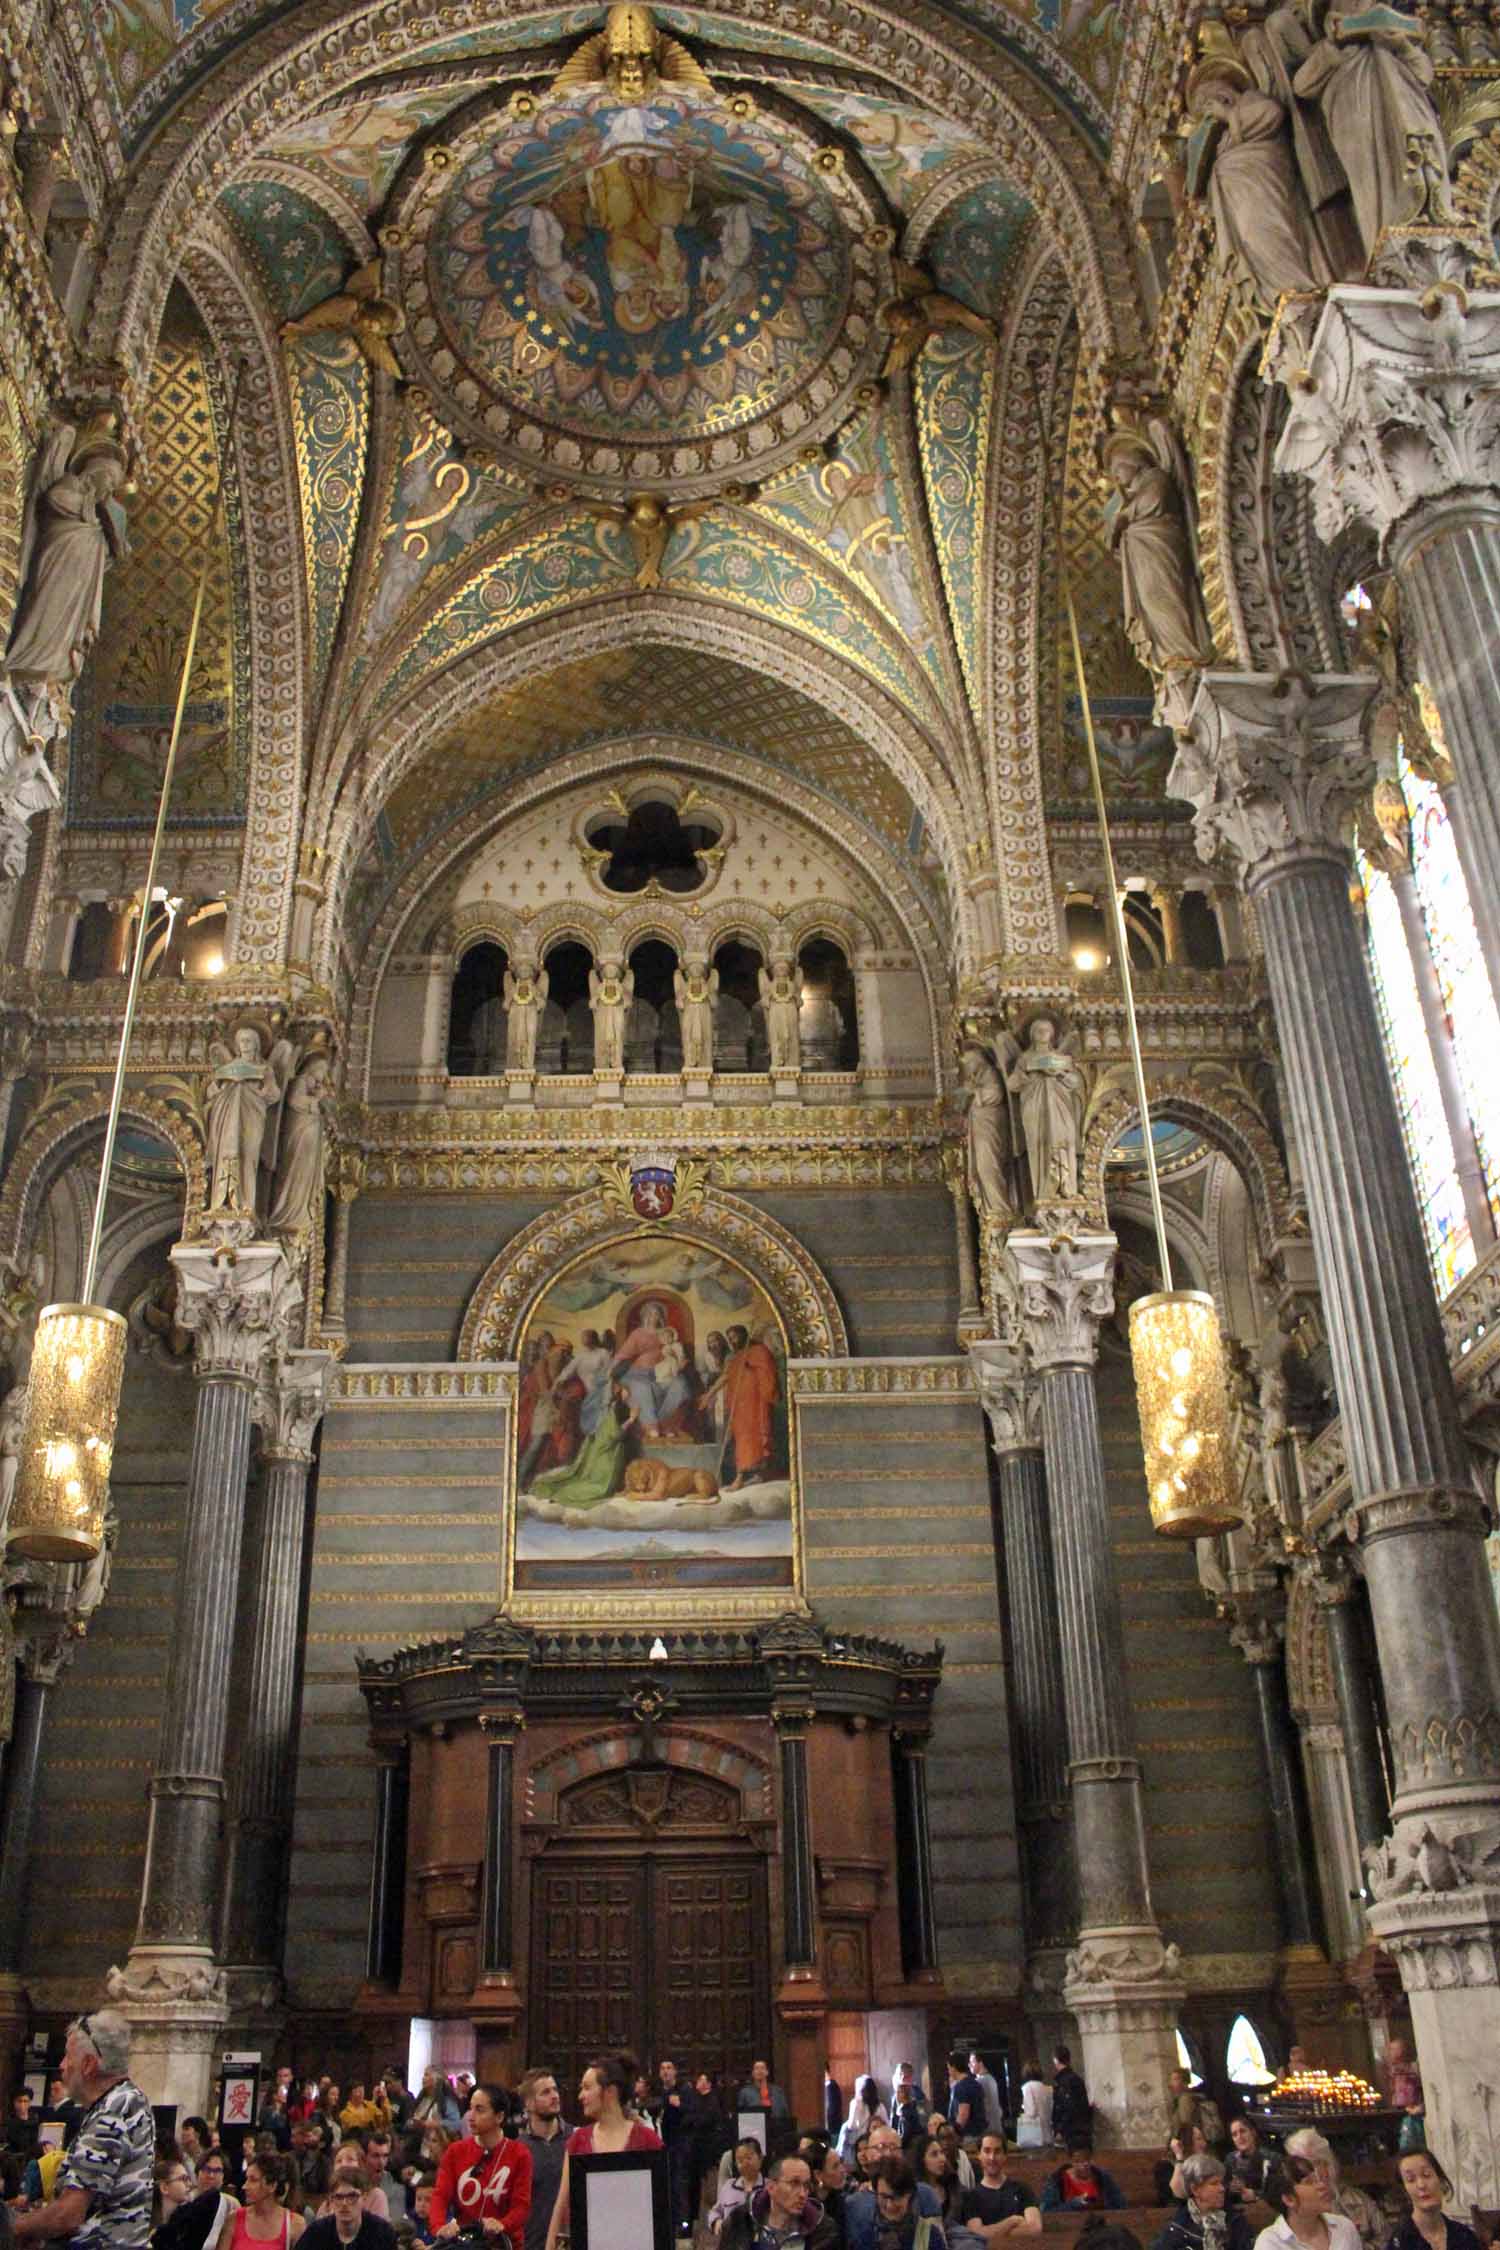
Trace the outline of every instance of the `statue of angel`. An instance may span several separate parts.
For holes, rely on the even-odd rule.
[[[617,0],[607,10],[603,29],[583,40],[553,79],[546,98],[604,83],[622,103],[636,103],[645,99],[658,83],[676,83],[706,97],[717,98],[712,82],[681,41],[657,28],[651,9],[636,0]]]
[[[126,480],[128,461],[113,413],[100,413],[80,428],[64,423],[40,454],[24,519],[19,567],[21,593],[3,669],[13,678],[70,683],[80,672],[99,631],[104,578],[110,562],[129,553],[124,514],[114,497]]]
[[[81,1638],[105,1598],[112,1572],[113,1556],[119,1533],[119,1518],[112,1504],[106,1512],[100,1545],[94,1556],[86,1563],[76,1567],[76,1581],[69,1608],[73,1629]]]
[[[330,1061],[326,1053],[310,1056],[286,1090],[281,1113],[279,1147],[275,1157],[275,1187],[269,1215],[269,1230],[280,1237],[299,1238],[319,1223],[323,1188],[323,1159],[332,1102]]]
[[[681,1033],[683,1067],[688,1072],[705,1072],[713,1069],[713,1026],[720,981],[719,969],[700,963],[677,966],[674,972],[673,986]]]
[[[268,1057],[263,1048],[260,1032],[253,1025],[243,1025],[234,1033],[232,1049],[216,1041],[209,1051],[214,1064],[207,1112],[207,1149],[210,1179],[209,1208],[257,1215],[259,1204],[259,1175],[270,1126],[279,1125],[279,1110],[294,1058],[290,1041],[275,1041]],[[268,1162],[275,1164],[276,1142],[272,1131]]]
[[[764,1010],[771,1071],[776,1074],[796,1073],[801,1063],[800,1030],[800,993],[793,965],[789,958],[778,958],[768,970],[763,964],[758,971],[758,987]]]
[[[1013,1208],[1013,1147],[1008,1086],[990,1053],[976,1041],[963,1047],[959,1064],[964,1096],[969,1193],[981,1217],[1009,1214]],[[1012,1059],[1019,1058],[1019,1050],[1007,1035],[1006,1043]]]
[[[1144,423],[1116,428],[1104,442],[1102,463],[1120,493],[1109,537],[1120,558],[1126,633],[1141,663],[1160,680],[1210,664],[1215,648],[1200,589],[1192,479],[1186,456],[1169,423],[1153,416]]]
[[[998,343],[998,331],[994,323],[956,298],[939,289],[927,271],[897,259],[893,266],[898,293],[881,305],[876,318],[891,338],[882,372],[886,379],[913,366],[939,329],[958,326],[992,343]]]
[[[38,815],[55,809],[62,799],[47,759],[47,748],[62,732],[67,720],[59,691],[47,680],[35,684],[28,709],[15,680],[0,673],[0,881],[18,881],[26,865],[31,821]]]
[[[405,318],[399,306],[379,293],[381,262],[379,257],[356,269],[342,289],[300,316],[284,322],[280,333],[285,339],[318,332],[350,334],[370,366],[399,379],[402,372],[389,340],[404,330]]]
[[[635,989],[634,972],[627,966],[607,963],[602,967],[591,967],[589,974],[589,997],[594,1022],[594,1069],[597,1075],[616,1078],[623,1072],[625,1029]]]
[[[599,520],[622,526],[629,538],[636,560],[634,583],[638,590],[653,591],[661,585],[661,567],[671,540],[677,529],[706,516],[722,503],[710,499],[671,509],[655,495],[640,494],[631,497],[624,506],[586,500],[580,503],[586,512]]]
[[[1079,1162],[1086,1095],[1084,1076],[1070,1042],[1060,1040],[1058,1022],[1045,1012],[1032,1018],[1007,1078],[1008,1089],[1018,1098],[1034,1204],[1077,1198]]]
[[[522,964],[505,970],[502,993],[506,1017],[506,1067],[510,1070],[534,1072],[541,1014],[549,997],[550,977],[547,969]]]

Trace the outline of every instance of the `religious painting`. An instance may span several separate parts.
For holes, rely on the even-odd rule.
[[[843,317],[851,277],[847,244],[828,191],[765,124],[735,119],[676,88],[627,105],[604,90],[557,102],[490,139],[465,169],[445,203],[432,250],[433,296],[457,348],[508,400],[574,432],[611,438],[634,432],[660,437],[734,425],[767,411],[818,366]]]
[[[784,1607],[795,1582],[795,1499],[791,1460],[785,1332],[775,1307],[756,1279],[709,1247],[652,1232],[589,1252],[552,1281],[529,1315],[520,1350],[514,1437],[512,1591],[518,1595],[631,1594],[641,1589],[763,1595],[768,1608]]]

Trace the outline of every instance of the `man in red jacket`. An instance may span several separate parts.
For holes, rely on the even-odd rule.
[[[452,2239],[462,2232],[478,2228],[502,2250],[521,2250],[532,2193],[532,2157],[523,2143],[506,2138],[502,2121],[506,2097],[501,2088],[490,2084],[476,2085],[467,2112],[469,2135],[450,2146],[443,2154],[431,2198],[430,2226],[436,2239]]]

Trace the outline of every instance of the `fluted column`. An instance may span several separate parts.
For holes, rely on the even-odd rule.
[[[481,1978],[488,1982],[514,1984],[515,1948],[515,1905],[513,1881],[515,1744],[524,1722],[518,1713],[507,1711],[481,1713],[480,1724],[487,1746],[487,1793],[484,1876],[481,1917]]]
[[[259,1984],[280,1979],[286,1904],[285,1872],[291,1837],[299,1667],[298,1628],[312,1448],[332,1363],[327,1352],[294,1350],[279,1355],[264,1368],[252,1410],[262,1436],[263,1477],[248,1531],[248,1565],[240,1632],[248,1641],[230,1816],[230,1844],[224,1920],[224,1957],[233,1970],[254,1970]]]
[[[814,1713],[809,1707],[779,1706],[773,1714],[780,1749],[782,1804],[783,1953],[788,1973],[807,1972],[816,1962],[815,1894],[807,1755],[807,1740]]]
[[[1500,1881],[1490,1882],[1484,1837],[1500,1824],[1500,1626],[1484,1551],[1485,1519],[1471,1473],[1359,932],[1350,906],[1343,820],[1372,775],[1360,735],[1373,681],[1206,674],[1195,706],[1193,739],[1179,755],[1171,787],[1196,805],[1199,851],[1226,850],[1239,864],[1260,920],[1339,1398],[1352,1498],[1347,1525],[1361,1545],[1396,1769],[1395,1840],[1371,1861],[1372,1929],[1399,1960],[1422,2050],[1433,2144],[1456,2152],[1482,2130],[1473,2092],[1484,2049],[1500,2044]],[[1473,1879],[1430,1889],[1440,1861]],[[1456,1996],[1449,1972],[1456,1944],[1469,1990]],[[1471,2167],[1464,2193],[1479,2195],[1479,2172]]]
[[[909,1982],[935,1981],[939,1966],[934,1897],[926,1762],[930,1728],[925,1717],[919,1722],[914,1720],[893,1725],[890,1734],[903,1973]]]
[[[1054,1513],[1053,1543],[1079,1902],[1078,1943],[1068,1959],[1064,1998],[1080,2024],[1089,2092],[1118,2145],[1142,2145],[1165,2136],[1169,2072],[1176,2066],[1175,2029],[1183,1994],[1175,1948],[1164,1948],[1151,1905],[1141,1777],[1127,1692],[1123,1618],[1113,1567],[1108,1503],[1094,1380],[1098,1322],[1113,1310],[1114,1236],[1102,1233],[1053,1238],[1016,1231],[1007,1246],[1019,1278],[1025,1339],[1040,1384],[1047,1485]]]
[[[1042,1437],[1041,1395],[1020,1354],[996,1342],[970,1346],[995,1464],[993,1508],[1011,1666],[1011,1724],[1027,1935],[1027,1975],[1032,1997],[1059,2007],[1063,1954],[1077,1934],[1077,1890],[1067,1776],[1067,1726],[1051,1524]]]
[[[1314,1593],[1323,1613],[1328,1639],[1330,1666],[1343,1738],[1350,1797],[1361,1854],[1381,1844],[1390,1827],[1390,1800],[1377,1723],[1376,1696],[1360,1582],[1350,1570],[1324,1570],[1314,1580]]]
[[[1280,1620],[1265,1614],[1243,1615],[1229,1635],[1249,1666],[1256,1694],[1272,1848],[1277,1868],[1283,1949],[1323,1948],[1321,1912],[1316,1892],[1310,1820],[1287,1690]]]
[[[76,1645],[66,1634],[55,1633],[41,1643],[25,1642],[20,1652],[12,1732],[4,1754],[3,1826],[0,1830],[0,1980],[14,1980],[20,1971],[26,1926],[36,1800],[48,1699]]]
[[[282,1346],[302,1293],[278,1244],[261,1242],[177,1244],[170,1255],[179,1279],[179,1321],[194,1334],[198,1395],[161,1731],[150,1793],[150,1823],[137,1933],[126,1968],[110,1972],[110,1991],[130,2012],[135,2028],[133,2072],[152,2100],[202,2103],[207,2093],[210,2054],[223,2024],[228,1991],[215,1963],[225,1765],[236,1610],[254,1396],[267,1357]]]
[[[1471,252],[1487,262],[1490,251],[1433,230],[1417,230],[1387,261],[1388,277],[1412,286],[1335,288],[1328,295],[1306,364],[1287,374],[1292,403],[1275,464],[1312,482],[1318,532],[1329,544],[1353,521],[1374,529],[1398,582],[1419,676],[1437,706],[1456,782],[1449,803],[1456,843],[1491,981],[1500,994],[1500,519],[1500,293],[1471,291]]]

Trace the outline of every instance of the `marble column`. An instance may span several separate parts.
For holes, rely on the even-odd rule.
[[[1149,892],[1149,902],[1157,912],[1161,923],[1165,966],[1182,965],[1187,957],[1179,890],[1173,887],[1158,886]]]
[[[1500,1879],[1491,1878],[1485,1839],[1500,1827],[1500,1626],[1484,1546],[1486,1519],[1472,1476],[1359,932],[1351,909],[1344,821],[1372,774],[1361,736],[1372,680],[1205,674],[1170,786],[1196,805],[1199,851],[1232,856],[1256,906],[1298,1145],[1348,1461],[1351,1501],[1345,1527],[1361,1546],[1396,1770],[1393,1841],[1370,1858],[1371,1929],[1399,1962],[1421,2048],[1431,2142],[1457,2164],[1462,2198],[1481,2199],[1478,2159],[1465,2157],[1485,2133],[1474,2089],[1500,2038]]]
[[[1397,903],[1443,1111],[1453,1149],[1455,1170],[1476,1256],[1481,1259],[1496,1242],[1496,1227],[1488,1196],[1479,1145],[1462,1085],[1454,1039],[1412,869],[1409,865],[1394,867],[1389,876],[1392,895]]]
[[[1419,677],[1438,709],[1455,778],[1448,809],[1491,982],[1500,994],[1500,547],[1500,292],[1472,290],[1473,253],[1488,261],[1489,247],[1419,228],[1388,257],[1385,277],[1409,286],[1343,286],[1330,290],[1305,364],[1286,373],[1292,406],[1275,456],[1277,469],[1307,477],[1313,489],[1317,530],[1330,545],[1354,521],[1374,529],[1396,578]]]
[[[1009,1237],[1008,1250],[1018,1276],[1025,1338],[1040,1387],[1047,1486],[1053,1509],[1053,1543],[1079,1904],[1078,1942],[1068,1957],[1063,1998],[1079,2024],[1088,2088],[1112,2145],[1144,2146],[1166,2138],[1169,2072],[1176,2067],[1175,2031],[1184,1995],[1176,1947],[1164,1947],[1150,1899],[1141,1774],[1127,1692],[1123,1615],[1113,1567],[1109,1511],[1094,1381],[1098,1322],[1113,1311],[1114,1237],[1104,1232],[1054,1237],[1020,1230]]]
[[[985,1318],[981,1306],[979,1270],[975,1247],[974,1216],[970,1203],[965,1159],[962,1149],[949,1145],[942,1150],[942,1172],[952,1200],[959,1289],[958,1333],[960,1340],[973,1333],[982,1333]]]
[[[213,2053],[222,2036],[228,2001],[226,1981],[216,1962],[225,1766],[237,1595],[255,1389],[267,1358],[283,1346],[302,1291],[276,1243],[207,1241],[175,1246],[170,1256],[179,1280],[178,1319],[194,1335],[198,1397],[160,1737],[152,1781],[146,1863],[136,1937],[126,1966],[109,1971],[109,1993],[133,2020],[133,2074],[152,2100],[201,2107],[207,2098]]]
[[[812,1710],[784,1708],[773,1714],[780,1748],[782,1799],[783,1956],[788,1972],[811,1969],[816,1960],[815,1891],[807,1755],[807,1739],[813,1716]]]
[[[515,1981],[515,1904],[513,1878],[515,1745],[524,1722],[517,1712],[482,1712],[479,1722],[487,1745],[487,1791],[484,1874],[481,1915],[481,1979],[511,1987]]]
[[[1361,1587],[1357,1576],[1347,1568],[1320,1570],[1314,1581],[1314,1593],[1322,1611],[1328,1639],[1330,1668],[1343,1738],[1351,1806],[1361,1854],[1381,1844],[1390,1827],[1390,1798],[1379,1735],[1376,1696]]]
[[[402,1969],[409,1796],[409,1747],[405,1743],[392,1747],[377,1747],[377,1780],[375,1826],[372,1852],[366,1971],[370,1984],[387,1989],[399,1984]]]
[[[1065,1955],[1077,1935],[1077,1888],[1067,1776],[1067,1725],[1055,1571],[1042,1433],[1040,1388],[1019,1353],[1000,1343],[982,1342],[970,1348],[995,1463],[994,1515],[1011,1671],[1011,1726],[1026,1926],[1028,2000],[1034,2012],[1059,2012]]]
[[[1278,1875],[1283,1951],[1322,1950],[1324,1933],[1316,1890],[1309,1814],[1286,1683],[1281,1621],[1263,1613],[1242,1616],[1229,1634],[1250,1668],[1256,1696],[1272,1850]]]
[[[243,1708],[231,1795],[223,1952],[233,1988],[242,1981],[262,2000],[268,1991],[280,1992],[286,1900],[285,1881],[291,1838],[299,1674],[298,1633],[312,1448],[332,1361],[324,1351],[291,1350],[277,1356],[264,1368],[252,1411],[260,1430],[263,1477],[247,1531],[248,1560],[240,1634],[247,1639],[242,1686]]]
[[[894,1725],[890,1732],[903,1973],[910,1983],[935,1982],[939,1969],[933,1886],[926,1758],[930,1730],[925,1722]]]
[[[18,2054],[30,2026],[31,2003],[20,1973],[26,1927],[37,1794],[48,1699],[78,1643],[69,1633],[54,1631],[41,1638],[26,1636],[21,1640],[11,1735],[4,1752],[3,1824],[0,1828],[0,2078],[9,2097],[12,2057]]]
[[[329,1255],[324,1286],[320,1333],[335,1345],[347,1335],[347,1279],[352,1207],[363,1185],[364,1160],[352,1151],[341,1151],[337,1171],[331,1184],[335,1198]]]

